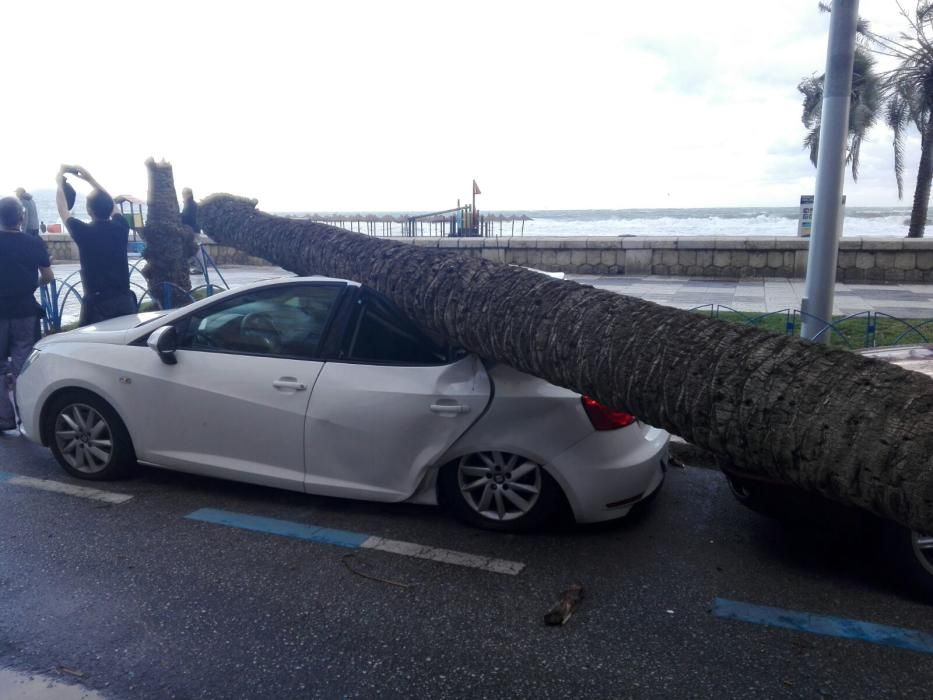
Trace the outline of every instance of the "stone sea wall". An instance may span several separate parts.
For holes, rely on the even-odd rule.
[[[202,235],[201,240],[205,245],[208,252],[214,259],[218,265],[246,265],[257,266],[270,265],[267,261],[256,257],[250,256],[238,250],[213,243]],[[78,261],[78,256],[77,246],[68,234],[46,234],[42,236],[54,260],[63,261]]]
[[[434,247],[501,262],[575,274],[684,276],[714,278],[738,278],[761,277],[804,278],[806,271],[808,240],[798,238],[683,237],[547,238],[515,237],[466,238],[393,238],[389,239],[419,246]],[[933,283],[933,239],[879,238],[845,238],[840,245],[836,279],[846,282],[906,282]],[[265,261],[203,239],[208,251],[219,265],[264,265]],[[76,247],[67,234],[47,234],[44,238],[56,260],[78,260]]]
[[[417,245],[457,250],[461,253],[544,270],[580,274],[684,276],[714,278],[743,278],[762,277],[803,278],[806,273],[809,240],[799,238],[679,237],[557,238],[504,238],[428,238],[398,239]],[[933,239],[879,238],[845,238],[840,245],[837,268],[837,280],[847,282],[906,282],[933,283]]]

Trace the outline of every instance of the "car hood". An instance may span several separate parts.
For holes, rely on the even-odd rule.
[[[166,315],[169,311],[153,311],[143,313],[119,317],[66,332],[48,335],[36,344],[37,349],[54,344],[64,342],[86,342],[120,344],[124,342],[128,331],[149,323]]]
[[[914,346],[875,348],[863,351],[863,355],[895,364],[905,369],[919,372],[933,378],[933,345],[926,346]]]

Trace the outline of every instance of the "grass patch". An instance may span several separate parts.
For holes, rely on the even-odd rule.
[[[870,317],[867,313],[850,318],[836,315],[833,320],[835,331],[830,331],[830,345],[855,349],[882,346],[920,344],[933,342],[933,319],[901,319],[872,313]],[[799,336],[801,328],[801,316],[782,312],[777,313],[724,311],[712,312],[703,310],[695,312],[729,322],[752,325],[774,333]]]

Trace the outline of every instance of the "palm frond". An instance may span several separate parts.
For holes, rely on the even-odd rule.
[[[819,141],[820,133],[819,126],[818,124],[808,132],[803,142],[803,146],[805,149],[809,149],[809,154],[810,160],[814,167],[816,167],[818,162]]]
[[[854,183],[858,181],[858,172],[860,149],[862,141],[862,137],[857,135],[853,135],[847,157],[847,163],[851,163],[851,171]]]
[[[894,169],[899,199],[903,199],[904,148],[904,130],[909,120],[910,109],[906,102],[898,95],[886,102],[885,117],[885,122],[893,130]]]

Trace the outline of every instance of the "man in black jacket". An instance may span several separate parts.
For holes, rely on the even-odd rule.
[[[39,336],[39,321],[42,311],[34,296],[38,284],[47,285],[53,278],[48,253],[40,240],[21,231],[24,220],[24,209],[16,197],[0,198],[0,432],[16,428],[14,409],[8,393]]]
[[[79,250],[83,288],[82,309],[79,324],[82,326],[137,312],[137,300],[130,288],[130,275],[127,256],[129,225],[106,190],[83,167],[62,165],[57,178],[58,188],[56,200],[59,213]],[[89,183],[93,189],[87,197],[87,210],[91,220],[88,224],[74,217],[68,205],[65,189],[64,173],[69,173]]]

